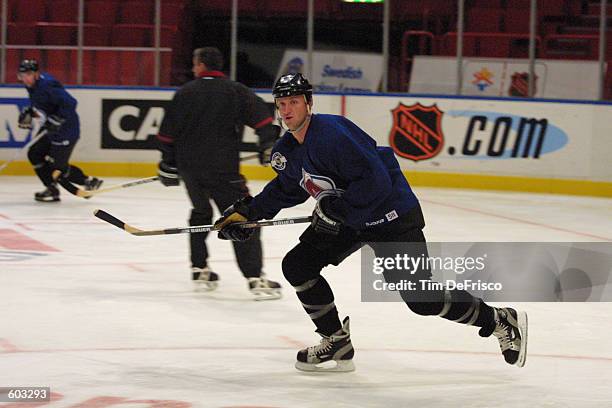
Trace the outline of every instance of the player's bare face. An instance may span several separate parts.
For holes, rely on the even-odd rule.
[[[296,129],[303,124],[307,117],[308,111],[306,101],[304,95],[293,96],[285,97],[276,99],[276,104],[281,118],[285,124],[290,129]]]
[[[21,81],[25,86],[29,88],[33,87],[35,83],[38,78],[38,72],[28,71],[26,72],[19,72],[17,76],[19,81]]]

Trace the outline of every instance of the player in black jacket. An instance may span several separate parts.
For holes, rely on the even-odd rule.
[[[211,224],[213,215],[210,200],[222,211],[238,199],[248,195],[245,178],[239,173],[239,150],[242,132],[245,125],[254,129],[259,138],[260,160],[262,164],[269,162],[269,152],[280,134],[280,128],[273,124],[274,119],[265,102],[245,86],[226,78],[222,72],[223,58],[220,51],[213,47],[197,48],[193,54],[193,71],[195,78],[177,91],[166,111],[158,136],[162,157],[158,172],[163,185],[176,186],[182,178],[193,206],[189,222],[191,226]],[[255,234],[249,241],[233,243],[239,267],[249,283],[249,288],[257,300],[280,298],[280,285],[264,277],[262,273],[262,248],[259,234]],[[195,233],[190,235],[192,278],[206,290],[213,290],[217,287],[219,276],[207,266],[208,252],[205,241],[208,233]]]

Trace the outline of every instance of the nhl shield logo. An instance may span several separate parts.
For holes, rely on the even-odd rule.
[[[390,141],[390,145],[396,154],[402,157],[415,161],[425,160],[436,156],[442,149],[444,142],[444,137],[441,124],[443,113],[435,104],[430,107],[425,107],[419,103],[409,106],[404,105],[400,102],[398,106],[392,110],[393,124],[389,137]]]
[[[511,83],[508,92],[509,96],[516,97],[529,97],[529,74],[525,72],[515,72],[511,77]],[[537,75],[534,75],[534,96],[537,92]]]

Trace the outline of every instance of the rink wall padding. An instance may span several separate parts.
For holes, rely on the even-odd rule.
[[[609,139],[612,132],[612,104],[595,102],[511,99],[398,94],[354,95],[322,94],[315,97],[314,112],[344,114],[374,137],[379,145],[392,147],[408,180],[416,186],[426,186],[588,195],[612,197],[612,144]],[[105,177],[147,177],[155,174],[159,154],[154,137],[163,118],[164,108],[176,90],[169,88],[107,88],[76,87],[68,89],[79,101],[78,110],[81,120],[81,138],[72,156],[73,161],[89,173]],[[29,133],[17,127],[18,111],[29,103],[25,89],[17,87],[0,87],[0,162],[13,158],[16,150],[28,142]],[[271,179],[274,175],[273,170],[257,165],[256,159],[243,162],[243,172],[250,179]],[[34,175],[23,153],[17,162],[11,163],[1,175]],[[243,141],[251,142],[256,140],[254,133],[247,128]],[[259,92],[266,101],[271,102],[270,92]]]

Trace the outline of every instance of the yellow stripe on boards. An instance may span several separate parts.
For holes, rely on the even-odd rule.
[[[612,197],[612,182],[571,179],[536,178],[520,176],[505,176],[433,172],[425,172],[403,171],[412,186],[477,189],[482,190],[494,190],[545,193],[607,197]],[[100,177],[116,177],[141,178],[157,175],[157,163],[74,162],[74,164],[82,168],[86,173]],[[264,167],[257,165],[241,165],[241,171],[247,179],[256,180],[270,180],[275,176],[275,172],[269,167]],[[30,163],[24,161],[10,163],[0,175],[35,175]]]

